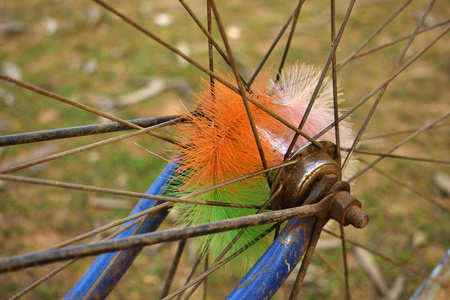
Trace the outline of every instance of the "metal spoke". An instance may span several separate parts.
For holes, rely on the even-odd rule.
[[[107,113],[98,110],[88,106],[71,100],[61,96],[32,85],[10,77],[2,74],[0,74],[0,79],[17,85],[50,98],[54,99],[72,106],[83,110],[97,115],[120,123],[126,126],[141,130],[144,129],[140,126],[124,120]],[[177,143],[177,142],[169,138],[156,133],[149,130],[145,132],[147,133],[161,139],[171,143]]]
[[[98,228],[90,231],[71,239],[57,245],[50,249],[57,249],[62,248],[88,238],[92,236],[100,233],[123,224],[130,221],[135,220],[122,228],[110,236],[109,238],[113,238],[124,231],[140,222],[139,218],[156,213],[161,210],[172,206],[172,203],[167,202],[162,204],[161,204],[142,211],[136,214],[131,215],[127,217],[116,221]]]
[[[386,84],[380,91],[370,110],[365,119],[363,124],[360,129],[344,161],[342,168],[344,170],[349,162],[353,154],[354,150],[358,144],[360,139],[371,119],[389,84]],[[417,34],[417,33],[424,22],[428,14],[432,8],[436,0],[431,0],[431,1],[418,23],[413,33],[403,49],[400,55],[394,65],[389,75],[392,75],[398,67],[406,54]]]
[[[347,260],[347,250],[345,241],[345,237],[344,228],[342,224],[339,224],[340,232],[341,236],[342,248],[343,264],[344,268],[345,286],[346,292],[346,299],[349,300],[350,300],[351,296],[350,294],[349,281],[348,265]]]
[[[392,176],[378,168],[372,165],[372,169],[394,182],[412,192],[418,195],[429,202],[439,207],[444,210],[449,211],[450,211],[450,206],[445,204],[445,202],[438,201],[438,200],[432,197],[428,194],[423,192],[419,189],[410,184],[405,181],[398,178],[399,177]],[[358,159],[368,165],[369,163],[362,159]]]
[[[339,117],[339,122],[346,118],[358,108],[367,101],[377,92],[380,90],[387,84],[394,79],[414,62],[450,30],[450,25],[437,35],[437,36],[418,52],[410,59],[400,67],[394,73],[388,77],[380,84],[363,98],[354,105]],[[329,125],[323,130],[314,137],[314,139],[317,139],[327,132],[335,126],[335,121]]]
[[[247,205],[243,205],[232,203],[217,202],[189,199],[193,197],[193,195],[188,195],[178,198],[166,196],[154,195],[150,195],[143,193],[119,190],[85,185],[40,179],[10,175],[0,175],[0,180],[4,180],[20,182],[25,182],[31,184],[35,184],[78,190],[93,192],[97,192],[137,198],[143,198],[161,201],[167,201],[175,203],[183,203],[203,205],[209,205],[225,207],[229,207],[253,209],[258,209],[258,206]],[[195,195],[205,193],[205,190],[197,191]]]
[[[390,153],[392,152],[408,141],[415,137],[435,124],[443,120],[449,116],[450,114],[449,112],[445,113],[445,114],[431,122],[425,125],[425,126],[418,130],[413,133],[398,143],[390,149],[386,153]],[[369,163],[367,166],[360,170],[349,179],[348,182],[350,182],[354,180],[360,176],[380,161],[386,157],[382,156]]]
[[[189,282],[190,282],[192,277],[193,277],[195,272],[201,261],[202,261],[200,257],[196,260],[196,261],[192,268],[190,273],[187,278],[184,284],[184,286],[187,286]],[[184,290],[182,290],[178,295],[177,300],[181,299]]]
[[[416,157],[401,155],[392,154],[383,152],[379,152],[366,150],[359,150],[355,149],[354,152],[355,153],[369,155],[380,156],[392,158],[402,159],[414,161],[428,162],[432,163],[443,164],[450,164],[449,160],[436,159],[428,158]],[[345,148],[341,147],[342,152],[343,151],[348,151],[351,149],[349,148]]]
[[[52,271],[37,281],[27,287],[10,299],[17,299],[26,294],[41,284],[45,282],[55,276],[60,272],[79,260],[81,258],[77,258],[70,260]],[[102,232],[133,219],[129,217],[128,220],[119,220],[115,226],[104,226],[93,231],[84,234],[85,238],[89,237],[95,234]],[[103,240],[108,240],[113,238],[123,232],[142,221],[138,219],[125,226],[119,230],[112,234]],[[74,243],[80,240],[82,240],[81,236],[62,243],[51,249],[57,249]],[[167,207],[163,205],[159,205],[159,206],[149,209],[145,212],[149,214],[152,212],[155,212],[161,209]],[[133,215],[134,218],[138,218],[140,216]],[[89,235],[88,234],[93,232],[98,231],[94,233]]]
[[[208,39],[208,46],[209,68],[213,73],[214,69],[214,58],[213,45],[217,48],[213,43],[214,42],[215,43],[214,39]],[[210,35],[212,34],[212,9],[210,4],[209,1],[205,1],[207,2],[207,27],[208,27],[206,32]],[[214,88],[215,84],[214,82],[214,78],[210,76],[210,92],[212,97],[214,97]],[[203,28],[203,25],[196,18],[194,14],[193,16],[194,20],[197,20],[200,28]],[[227,56],[221,55],[225,58]]]
[[[339,117],[339,112],[338,93],[337,80],[336,57],[335,52],[332,58],[331,64],[332,76],[332,80],[333,102],[333,108],[335,127],[335,143],[337,151],[336,150],[337,156],[337,161],[340,166],[341,164],[341,152],[339,151],[340,147],[340,136],[339,121],[338,123]],[[331,45],[333,46],[335,42],[336,37],[335,30],[335,0],[331,0]]]
[[[299,0],[298,8],[296,9],[294,18],[288,38],[286,44],[280,64],[277,73],[275,80],[275,83],[278,82],[282,72],[290,47],[292,41],[294,36],[296,27],[301,10],[301,9],[303,5],[306,0]]]
[[[370,54],[398,43],[405,40],[409,39],[411,35],[409,34],[408,34],[391,41],[383,44],[376,47],[374,47],[355,55],[351,60],[354,60]],[[440,22],[426,28],[420,30],[417,34],[420,34],[431,30],[445,25],[449,23],[450,23],[450,19],[447,19],[447,20]],[[338,66],[340,63],[339,61]]]
[[[182,228],[177,228],[156,232],[149,233],[108,241],[104,241],[94,244],[73,246],[61,249],[57,249],[6,258],[0,260],[0,273],[17,270],[23,268],[81,257],[94,256],[103,253],[118,251],[133,248],[146,246],[166,242],[216,233],[272,223],[281,222],[294,218],[311,216],[319,213],[322,209],[319,204],[313,204],[311,205],[259,214],[231,219],[205,224],[198,225]]]
[[[91,0],[102,6],[109,11],[113,13],[129,24],[148,36],[160,44],[184,59],[190,63],[194,66],[224,85],[225,86],[240,95],[239,89],[237,88],[227,81],[208,69],[202,66],[191,58],[168,43],[164,41],[157,36],[130,19],[107,4],[100,0]],[[294,131],[298,135],[300,135],[309,141],[313,143],[316,147],[322,148],[322,146],[314,139],[306,134],[286,120],[282,117],[273,112],[262,105],[256,100],[249,96],[244,97],[251,103],[270,115],[275,119]]]
[[[254,121],[253,115],[250,108],[246,95],[246,91],[242,82],[241,77],[236,64],[225,30],[214,0],[208,0],[214,13],[216,22],[228,55],[230,60],[232,69],[239,89],[239,93],[241,96],[244,104],[248,119],[250,123],[253,134],[258,150],[262,164],[263,168],[266,169],[268,165],[265,156],[259,136],[259,134]],[[270,176],[266,177],[270,187],[271,183]]]
[[[193,286],[193,287],[188,294],[184,299],[189,299],[195,291],[198,286],[205,280],[206,280],[208,276],[223,266],[230,261],[238,256],[247,249],[248,249],[262,238],[269,234],[269,233],[275,229],[276,225],[275,224],[262,233],[256,238],[226,258],[221,261],[218,259],[202,274],[190,282],[186,281],[185,285],[163,299],[164,300],[168,299],[172,299],[174,296],[179,295],[178,299],[180,298],[182,293],[189,288]]]
[[[232,247],[241,237],[245,232],[247,228],[243,228],[234,238],[228,245],[215,260],[204,274],[205,274],[211,270],[211,269],[215,268],[217,264],[219,264],[220,260],[230,251]],[[271,196],[264,204],[255,214],[255,215],[259,215],[266,208],[278,194],[281,190],[279,189],[274,192],[273,192]],[[195,285],[190,292],[191,295],[198,287],[199,287],[202,282],[203,281],[198,281]],[[275,228],[279,225],[275,224],[274,227]]]
[[[315,89],[312,95],[307,108],[298,127],[299,130],[301,130],[306,122],[313,105],[317,97],[321,87],[324,79],[325,79],[326,73],[331,63],[332,58],[335,54],[342,36],[347,23],[351,13],[353,7],[356,0],[352,0],[349,4],[347,11],[336,38],[322,72]],[[299,137],[300,136],[296,133],[293,138],[285,155],[285,160],[289,156],[293,148]]]
[[[103,279],[109,272],[119,259],[122,254],[123,254],[124,250],[121,250],[116,253],[113,258],[109,261],[108,265],[103,271],[97,278],[95,282],[91,287],[87,293],[83,297],[83,299],[90,299],[92,294],[97,288],[100,284]],[[133,232],[129,235],[131,236],[135,236],[142,227],[147,219],[148,219],[149,215],[145,215],[147,216],[144,216],[139,219],[135,220],[135,222],[139,223],[133,230]],[[128,224],[126,229],[124,228],[120,231],[124,231],[127,229],[132,227],[134,225]],[[108,288],[112,289],[115,285],[112,285]],[[156,202],[154,206],[158,206]],[[116,233],[117,235],[120,233]]]
[[[323,226],[327,223],[328,219],[317,219],[315,222],[307,250],[304,255],[300,269],[298,273],[293,287],[290,295],[289,300],[296,300],[300,292],[301,287],[302,287],[305,275],[310,263],[319,239]]]
[[[442,282],[438,279],[433,277],[429,277],[429,274],[426,273],[418,269],[416,269],[407,264],[401,262],[385,255],[379,252],[374,250],[354,241],[348,239],[344,239],[345,241],[355,246],[363,249],[368,251],[385,260],[415,275],[420,278],[425,279],[429,278],[431,280],[443,286],[446,284]],[[329,234],[338,238],[341,238],[341,236],[330,231],[326,229],[323,229],[323,231]]]
[[[169,291],[174,277],[183,251],[186,244],[186,239],[182,239],[184,240],[180,240],[179,245],[178,243],[177,251],[173,260],[163,288],[160,298],[166,297]]]
[[[186,10],[190,16],[201,30],[208,39],[209,46],[208,47],[208,51],[210,56],[209,65],[209,71],[214,72],[212,61],[212,49],[213,45],[218,52],[227,64],[227,65],[231,66],[230,60],[225,53],[217,43],[212,35],[211,24],[211,13],[208,1],[207,2],[207,11],[208,29],[205,28],[193,11],[189,6],[184,0],[178,0]],[[246,85],[245,80],[241,77],[242,82]],[[210,75],[211,80],[214,78]]]
[[[177,118],[160,124],[145,128],[140,129],[130,133],[125,134],[115,137],[107,139],[94,143],[62,152],[42,158],[1,170],[0,169],[0,174],[2,174],[20,170],[26,168],[40,164],[46,162],[67,156],[84,151],[108,144],[121,140],[129,138],[166,126],[175,122],[180,119]]]
[[[361,141],[365,141],[375,139],[393,136],[397,135],[406,134],[413,132],[419,129],[420,128],[414,127],[416,128],[405,129],[399,130],[383,133],[379,133],[365,134],[361,139]],[[449,127],[449,124],[441,124],[430,127],[429,130],[434,129],[445,127]]]
[[[208,277],[205,277],[204,281],[203,279],[203,288],[204,286],[203,293],[203,300],[205,300],[207,299],[208,281]],[[206,255],[204,262],[204,266],[205,272],[208,268],[209,264],[209,255],[210,254]]]
[[[38,286],[44,283],[74,263],[79,260],[78,257],[77,259],[73,259],[68,261],[60,266],[56,268],[32,284],[28,286],[20,292],[8,299],[10,300],[14,300],[18,299],[22,297],[34,289]]]
[[[371,41],[386,27],[412,2],[412,0],[408,0],[396,11],[378,28],[357,48],[346,58],[338,63],[338,71],[344,67],[349,61],[353,60],[356,55]]]
[[[299,13],[304,0],[300,0],[299,3],[278,34],[274,40],[266,53],[248,82],[249,88],[253,83],[256,78],[267,61],[267,60],[272,53],[281,38],[284,34],[290,23],[294,20],[292,24],[291,32],[289,36],[287,45],[284,52],[287,54],[288,49],[293,35],[293,30],[295,30],[295,26],[297,22]],[[278,80],[278,72],[275,81],[276,83]],[[283,64],[285,58],[282,61]]]
[[[108,133],[134,129],[118,122],[109,122],[111,123],[89,125],[74,127],[63,128],[48,130],[23,133],[0,136],[0,147],[30,143],[77,137],[89,135],[103,134]],[[175,119],[179,122],[183,122],[185,120],[180,116],[165,116],[161,117],[153,117],[140,119],[128,120],[125,122],[130,122],[143,128],[156,125],[163,123],[170,125],[169,121]]]

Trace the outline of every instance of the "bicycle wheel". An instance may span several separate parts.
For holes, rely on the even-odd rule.
[[[352,52],[400,7],[365,2],[353,8],[338,46],[338,81],[345,98],[342,107],[349,108],[362,100],[367,102],[349,113],[357,135],[372,107],[374,111],[366,132],[387,135],[382,137],[364,134],[358,143],[359,171],[364,169],[365,161],[372,162],[383,156],[383,161],[357,177],[351,191],[360,199],[371,218],[371,225],[364,231],[346,230],[346,237],[410,265],[421,272],[391,266],[392,262],[377,259],[375,264],[360,252],[348,252],[350,286],[364,287],[363,295],[372,298],[388,295],[393,280],[406,282],[399,297],[409,297],[448,249],[448,201],[439,199],[439,192],[433,180],[448,171],[445,162],[448,130],[444,125],[448,106],[445,100],[447,74],[444,42],[437,40],[449,30],[445,2],[436,2],[419,30],[430,28],[416,37],[398,67],[391,72],[429,3],[407,1],[404,8],[366,47],[390,45],[378,50]],[[22,34],[3,37],[3,70],[10,76],[20,74],[16,66],[22,67],[23,80],[83,103],[87,103],[125,119],[185,113],[184,105],[193,112],[189,100],[177,101],[185,95],[186,86],[193,90],[202,73],[152,41],[108,12],[80,3],[59,4],[51,6],[37,2],[27,8],[11,2],[3,4],[6,16],[29,23]],[[131,206],[123,201],[107,199],[91,193],[53,188],[11,182],[3,176],[4,183],[2,206],[4,257],[47,248],[115,218],[123,218]],[[73,155],[74,160],[67,157],[18,171],[14,175],[139,191],[146,189],[166,162],[135,146],[134,142],[168,159],[166,142],[144,135]],[[225,4],[218,4],[242,77],[248,80],[277,34],[273,28],[282,27],[299,3],[295,1],[291,3]],[[1,88],[4,104],[1,114],[6,134],[97,123],[97,116],[45,98],[2,81]],[[128,4],[116,3],[114,7],[167,41],[176,45],[207,67],[207,40],[179,3],[166,3],[153,6],[143,1]],[[323,68],[330,54],[329,11],[326,4],[302,3],[295,35],[290,43],[286,66],[299,60]],[[159,295],[168,267],[163,262],[174,256],[176,245],[172,244],[145,249],[112,295],[118,298]],[[2,170],[32,159],[31,152],[39,157],[98,141],[98,137],[88,137],[4,148]],[[345,294],[345,284],[322,262],[313,258],[313,267],[302,291],[302,297],[331,297]],[[33,291],[35,296],[61,297],[71,288],[73,277],[80,277],[89,263],[86,258]],[[47,266],[3,275],[3,290],[12,295],[53,268]],[[228,271],[224,270],[207,280],[211,297],[224,298],[240,278],[234,274],[225,286],[222,279]],[[266,64],[276,72],[289,35],[290,26]],[[174,286],[181,286],[189,270],[186,265],[195,261],[191,252],[179,266],[184,276],[175,277]],[[338,247],[325,251],[332,265],[341,266],[341,252]],[[336,18],[347,22],[348,3],[337,3]],[[367,96],[387,82],[389,87],[382,94],[380,105],[371,105],[377,96]],[[393,154],[387,152],[406,136],[419,133]],[[204,3],[189,3],[197,15],[205,15]],[[216,70],[226,69],[226,65],[216,52],[214,61]],[[138,102],[147,95],[157,94],[156,101]],[[409,61],[424,50],[428,50],[409,68]],[[438,162],[417,161],[411,158],[425,156]],[[393,44],[388,43],[404,35],[405,41]],[[383,267],[379,277],[372,266]],[[14,34],[21,30],[17,26],[6,34]],[[286,298],[283,289],[275,297]],[[174,226],[173,218],[163,228]],[[373,270],[362,268],[363,263],[369,264]],[[418,131],[429,123],[430,130]],[[145,86],[139,93],[127,93]],[[220,36],[214,23],[214,36]],[[148,266],[155,260],[155,264],[149,272]],[[157,132],[166,136],[164,129]],[[348,243],[352,250],[358,248]],[[360,288],[352,293],[361,293]]]

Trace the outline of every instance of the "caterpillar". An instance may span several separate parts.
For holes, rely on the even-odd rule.
[[[213,87],[208,80],[203,80],[194,100],[197,105],[197,113],[189,116],[187,122],[175,125],[174,131],[183,146],[175,146],[175,159],[178,164],[177,174],[171,191],[179,197],[246,174],[264,169],[262,163],[244,104],[241,96],[219,82],[214,82]],[[295,64],[283,71],[278,82],[274,84],[267,73],[258,78],[247,95],[296,126],[300,123],[319,79],[321,71],[312,66]],[[281,163],[291,141],[294,136],[294,132],[255,105],[250,104],[250,108],[260,139],[265,158],[269,167]],[[195,197],[200,200],[261,206],[271,194],[265,175],[260,175],[234,184],[219,188]],[[254,214],[257,210],[253,209],[196,205],[179,203],[174,206],[186,226],[195,225]],[[334,121],[332,88],[330,80],[325,80],[302,130],[309,136],[314,136]],[[238,230],[198,237],[195,246],[200,255],[209,255],[214,260],[236,236]],[[262,254],[274,237],[264,237],[244,253],[230,268],[238,272],[247,270]],[[229,252],[233,253],[245,246],[270,227],[268,224],[246,229],[244,234]],[[350,122],[342,121],[340,127],[341,145],[348,148],[351,144],[353,135]],[[330,130],[320,138],[334,142],[334,131]],[[308,141],[300,136],[294,148],[300,147]],[[223,75],[230,83],[234,79],[228,74]],[[339,92],[339,100],[341,103],[343,95]]]

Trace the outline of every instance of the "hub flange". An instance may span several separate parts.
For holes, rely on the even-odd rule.
[[[341,172],[339,164],[337,160],[336,146],[332,143],[328,141],[317,141],[324,147],[321,149],[310,143],[305,144],[287,159],[287,161],[297,160],[297,163],[283,168],[277,175],[274,181],[272,192],[280,189],[272,203],[273,209],[279,209],[290,208],[302,205],[310,193],[313,186],[322,178],[326,175],[332,174],[337,176],[339,181],[341,178]]]

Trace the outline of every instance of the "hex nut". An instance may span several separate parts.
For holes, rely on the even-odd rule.
[[[350,225],[346,217],[347,212],[354,206],[361,208],[361,203],[355,198],[346,191],[343,191],[336,194],[334,199],[331,204],[330,211],[330,217],[335,220],[344,226]]]

